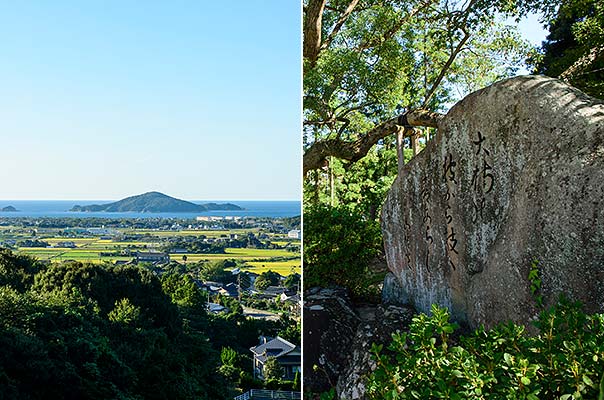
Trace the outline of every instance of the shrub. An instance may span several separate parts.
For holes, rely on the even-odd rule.
[[[346,287],[355,295],[361,295],[366,292],[371,282],[371,272],[368,267],[370,263],[382,249],[381,233],[377,222],[366,219],[343,208],[324,206],[316,206],[304,210],[304,284],[305,288],[316,286],[327,286],[336,285]]]
[[[272,270],[268,270],[260,274],[255,280],[254,285],[258,290],[264,290],[271,286],[275,286],[279,284],[280,280],[280,275]]]
[[[459,345],[453,345],[450,338],[457,326],[449,322],[449,312],[433,305],[431,318],[422,314],[414,318],[408,332],[395,334],[387,352],[383,352],[382,346],[374,345],[372,349],[378,366],[369,379],[368,391],[371,398],[382,399],[413,399],[436,398],[465,399],[495,399],[506,398],[535,400],[543,398],[577,399],[604,396],[602,377],[604,369],[604,314],[589,316],[582,313],[579,305],[562,299],[556,307],[542,313],[536,324],[540,330],[540,335],[529,336],[524,327],[510,323],[500,325],[488,331],[482,328],[477,329],[470,337],[461,337]]]

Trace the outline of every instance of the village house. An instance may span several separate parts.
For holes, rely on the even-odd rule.
[[[207,304],[207,308],[208,312],[215,314],[225,313],[229,313],[229,308],[226,307],[216,303],[210,303],[212,302],[208,303]]]
[[[239,295],[239,288],[237,284],[233,283],[229,283],[219,290],[219,293],[222,295],[234,298],[237,298]]]
[[[259,298],[275,299],[279,297],[283,294],[288,290],[284,287],[280,286],[268,286],[266,289],[259,291]]]
[[[144,262],[149,262],[155,264],[167,264],[170,262],[170,258],[168,254],[161,252],[137,252],[135,257],[137,263]]]
[[[59,241],[61,242],[57,242],[54,247],[57,248],[75,248],[77,247],[75,243],[72,241]]]
[[[301,230],[290,230],[288,233],[288,238],[299,239],[301,239]]]
[[[283,378],[287,380],[294,380],[296,373],[301,372],[301,348],[278,336],[272,340],[261,335],[261,344],[250,349],[253,355],[254,378],[258,378],[264,380],[264,366],[266,362],[270,357],[274,357],[284,370]]]
[[[300,294],[296,293],[292,295],[287,293],[283,293],[280,297],[281,302],[288,305],[288,310],[293,317],[297,318],[301,317],[302,302]]]
[[[285,303],[286,302],[299,302],[300,300],[300,295],[296,293],[286,292],[285,292],[280,295],[280,301]]]

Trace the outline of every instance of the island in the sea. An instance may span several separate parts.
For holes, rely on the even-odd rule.
[[[84,206],[76,205],[68,211],[77,212],[128,212],[151,213],[198,212],[217,210],[242,210],[242,208],[232,203],[226,203],[220,204],[214,203],[198,204],[174,198],[158,192],[150,192],[130,197],[112,203],[97,205],[90,205]]]
[[[0,212],[18,212],[18,211],[15,207],[11,206],[7,206],[0,209]]]

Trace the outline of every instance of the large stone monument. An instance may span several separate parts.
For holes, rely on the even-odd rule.
[[[466,322],[473,327],[482,324],[489,326],[506,319],[526,324],[540,312],[535,297],[542,296],[545,307],[555,303],[561,294],[583,302],[587,312],[604,312],[604,104],[555,79],[538,76],[525,76],[501,81],[468,96],[453,107],[439,125],[438,134],[423,151],[401,170],[388,195],[383,208],[382,223],[388,265],[392,274],[386,282],[386,292],[395,293],[399,302],[413,304],[419,311],[428,312],[432,303],[449,307],[457,320]],[[534,294],[530,291],[529,271],[534,261],[537,266],[540,289]]]

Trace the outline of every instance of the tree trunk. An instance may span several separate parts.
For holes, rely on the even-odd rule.
[[[405,162],[404,157],[404,142],[405,132],[404,128],[399,127],[397,134],[396,140],[397,152],[398,170],[400,171],[404,166]]]
[[[305,10],[304,24],[303,29],[303,57],[310,62],[310,68],[314,67],[318,57],[322,41],[321,30],[322,32],[322,19],[323,13],[327,0],[309,0],[308,4]]]
[[[414,158],[419,152],[419,145],[418,141],[419,137],[419,131],[415,129],[412,131],[414,131],[410,138],[411,138],[411,141],[413,154]]]

